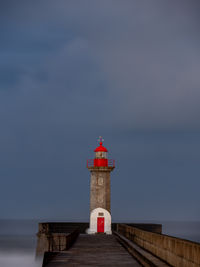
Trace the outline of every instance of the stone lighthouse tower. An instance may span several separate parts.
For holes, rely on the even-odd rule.
[[[108,151],[103,145],[103,140],[101,136],[99,139],[99,146],[94,150],[95,154],[95,158],[93,159],[87,160],[87,167],[91,173],[90,184],[90,227],[87,232],[91,234],[98,233],[104,233],[111,234],[111,223],[110,200],[110,175],[111,171],[115,168],[115,164],[114,160],[108,159]]]

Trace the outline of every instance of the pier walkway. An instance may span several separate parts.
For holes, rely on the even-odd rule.
[[[43,267],[53,267],[76,266],[117,266],[125,267],[128,266],[132,266],[134,267],[141,266],[128,252],[117,240],[117,237],[113,235],[106,235],[102,234],[94,235],[81,234],[75,243],[70,250],[55,253],[51,253],[47,254],[44,262]]]

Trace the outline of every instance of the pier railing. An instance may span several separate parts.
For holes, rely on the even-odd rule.
[[[117,232],[138,245],[142,248],[150,252],[162,260],[175,267],[195,267],[200,266],[200,244],[198,243],[174,237],[161,234],[155,233],[150,232],[133,227],[123,224],[117,224]]]
[[[87,162],[87,168],[90,167],[97,167],[96,162],[95,164],[95,160],[98,160],[96,159],[88,159]],[[110,167],[115,168],[115,160],[111,159],[106,159],[105,158],[107,167]]]

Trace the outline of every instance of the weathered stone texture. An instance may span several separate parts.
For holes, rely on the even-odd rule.
[[[91,171],[90,190],[90,211],[91,211],[99,207],[105,209],[110,212],[110,170],[106,171],[97,171],[93,170],[95,171]]]
[[[200,266],[200,244],[182,239],[170,236],[154,233],[142,230],[127,225],[119,224],[117,226],[117,232],[118,232],[144,249],[163,260],[172,266],[179,267],[195,267]]]
[[[44,252],[49,251],[59,251],[66,250],[70,247],[73,242],[77,237],[79,233],[79,227],[75,227],[76,223],[74,223],[75,225],[68,224],[62,223],[39,223],[39,230],[37,234],[37,240],[36,257],[40,257],[43,256]]]

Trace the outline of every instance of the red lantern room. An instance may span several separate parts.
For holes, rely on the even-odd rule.
[[[107,152],[108,152],[106,148],[103,145],[103,140],[100,136],[99,142],[99,146],[93,151],[95,152],[94,167],[107,167],[108,165]]]
[[[88,160],[87,163],[87,167],[115,167],[114,160],[108,159],[107,153],[108,151],[103,145],[103,141],[104,141],[102,137],[99,137],[98,142],[99,140],[99,146],[94,150],[95,154],[95,158],[92,160]]]

